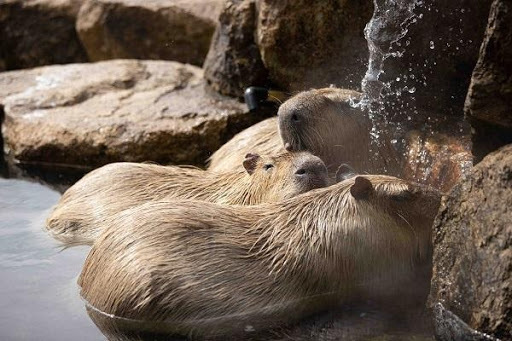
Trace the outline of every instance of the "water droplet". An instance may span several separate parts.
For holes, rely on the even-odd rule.
[[[396,80],[398,82],[402,79],[399,77],[397,77]]]
[[[409,94],[410,93],[414,93],[416,90],[416,88],[414,87],[412,87],[408,89]]]
[[[435,48],[434,41],[430,41],[430,49],[434,49]]]

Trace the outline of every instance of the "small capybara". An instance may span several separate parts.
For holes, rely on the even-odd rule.
[[[210,172],[190,167],[164,166],[140,163],[113,163],[92,171],[66,191],[47,220],[46,228],[55,239],[70,244],[91,244],[101,231],[100,222],[111,215],[136,205],[152,200],[157,200],[168,197],[203,200],[225,204],[251,205],[278,201],[312,189],[327,186],[329,181],[325,164],[317,157],[305,152],[292,153],[287,152],[274,156],[261,156],[257,154],[247,154],[242,169],[222,173]]]
[[[210,159],[209,170],[215,171],[233,169],[239,165],[244,156],[249,150],[249,145],[255,152],[272,154],[286,149],[295,151],[304,150],[318,156],[323,160],[332,175],[341,163],[346,163],[360,173],[401,175],[400,158],[385,133],[381,131],[378,146],[372,139],[371,133],[373,125],[367,114],[359,108],[354,108],[351,104],[359,99],[362,94],[351,90],[332,88],[324,88],[301,92],[283,103],[279,109],[277,118],[271,118],[261,122],[239,133],[214,153]]]
[[[281,202],[251,206],[233,206],[190,200],[166,200],[150,202],[124,211],[103,222],[105,229],[93,246],[78,280],[83,297],[94,310],[122,319],[136,320],[152,331],[204,337],[235,335],[267,329],[277,325],[287,324],[342,303],[355,295],[371,296],[404,289],[401,285],[414,276],[417,268],[429,263],[431,251],[431,226],[441,199],[438,191],[389,176],[369,175],[353,177],[326,188],[316,189]]]

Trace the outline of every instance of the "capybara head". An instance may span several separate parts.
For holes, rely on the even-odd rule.
[[[336,165],[328,164],[329,157],[324,158],[325,155],[340,154],[342,159],[344,154],[350,155],[349,160],[359,149],[367,147],[367,141],[370,137],[371,123],[367,117],[358,109],[351,106],[351,102],[360,98],[361,94],[355,91],[339,89],[319,89],[302,92],[291,98],[281,105],[278,112],[278,122],[279,132],[286,149],[292,151],[299,151],[306,150],[321,157],[329,168]],[[362,153],[363,157],[368,156],[368,151]]]
[[[329,179],[326,166],[321,159],[307,152],[298,152],[294,153],[286,152],[273,156],[263,155],[263,156],[253,153],[248,153],[243,161],[243,165],[246,171],[251,177],[251,183],[261,188],[262,194],[272,198],[286,199],[316,188],[326,187],[329,183]],[[269,200],[261,200],[260,202],[271,201]]]

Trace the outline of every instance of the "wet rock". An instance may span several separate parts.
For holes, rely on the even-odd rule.
[[[470,120],[474,129],[473,138],[475,156],[478,161],[490,152],[504,145],[512,142],[512,116],[511,112],[512,104],[512,3],[509,1],[495,0],[492,5],[484,40],[481,47],[479,59],[473,73],[470,87],[466,98],[465,109],[466,115]]]
[[[442,133],[435,133],[416,130],[412,130],[405,135],[406,147],[404,167],[402,176],[406,179],[412,180],[420,183],[430,185],[442,191],[449,191],[458,181],[462,177],[468,173],[472,165],[471,143],[468,135],[452,136]]]
[[[239,97],[243,96],[245,88],[252,86],[262,86],[266,85],[268,73],[262,61],[258,46],[255,41],[255,35],[257,15],[256,0],[229,0],[225,2],[224,8],[219,18],[219,23],[214,34],[211,46],[204,64],[205,77],[212,88],[223,94]]]
[[[52,64],[61,64],[87,61],[87,57],[75,30],[75,21],[82,0],[8,0],[0,2],[0,71],[27,68]]]
[[[434,314],[435,328],[438,341],[499,341],[499,340],[484,333],[479,332],[471,328],[463,321],[449,310],[445,309],[441,303],[437,303],[434,308]]]
[[[491,0],[474,1],[470,0],[451,1],[447,0],[425,0],[413,10],[416,15],[408,24],[406,35],[392,46],[393,51],[401,56],[388,58],[384,63],[384,73],[381,78],[391,86],[385,91],[387,112],[399,115],[398,119],[403,120],[401,113],[405,112],[409,115],[415,108],[444,115],[463,117],[464,102],[472,71],[478,59],[478,54],[487,21]],[[398,91],[403,96],[395,96]]]
[[[77,31],[91,61],[121,58],[173,60],[198,65],[202,65],[208,50],[222,4],[222,0],[151,0],[147,1],[129,0],[87,0],[81,8],[78,16]]]
[[[0,73],[0,105],[4,106],[5,116],[3,134],[8,152],[13,157],[24,164],[59,164],[75,167],[94,167],[113,161],[142,161],[149,160],[161,163],[176,163],[201,165],[210,153],[215,150],[233,134],[254,122],[258,117],[249,115],[244,104],[206,91],[200,68],[175,62],[155,61],[118,60],[88,64],[78,64],[37,68],[32,70]]]
[[[368,55],[367,44],[363,35],[363,29],[373,14],[373,6],[371,1],[345,1],[333,0],[317,2],[304,0],[284,0],[280,1],[262,0],[259,4],[259,13],[257,25],[257,39],[263,62],[269,71],[270,79],[280,87],[287,90],[302,90],[307,88],[327,86],[331,84],[346,88],[357,89],[364,74]]]
[[[512,145],[508,145],[489,155],[480,163],[473,168],[469,176],[461,181],[443,201],[434,225],[434,238],[433,273],[430,303],[433,307],[438,304],[458,317],[471,328],[504,340],[512,339],[512,251],[510,244],[512,237],[512,214],[510,208],[512,204]],[[450,339],[445,335],[437,335],[441,339]],[[438,324],[437,330],[446,330]]]

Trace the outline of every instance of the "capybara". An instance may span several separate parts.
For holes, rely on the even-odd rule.
[[[325,164],[317,157],[305,152],[292,153],[286,152],[273,156],[261,156],[257,154],[247,154],[242,163],[244,168],[222,173],[210,172],[190,167],[164,166],[140,163],[115,163],[107,165],[91,172],[66,191],[47,220],[47,230],[57,239],[68,244],[91,244],[101,230],[101,221],[113,214],[148,201],[171,197],[203,200],[225,204],[251,205],[278,201],[312,189],[327,186],[329,181]]]
[[[380,132],[379,143],[374,142],[371,136],[373,125],[367,114],[359,108],[355,108],[351,104],[359,99],[362,94],[351,90],[332,88],[310,90],[302,92],[287,100],[280,106],[277,118],[271,118],[261,122],[239,133],[213,154],[210,159],[209,170],[215,171],[233,169],[238,167],[245,154],[252,148],[256,152],[272,154],[281,151],[285,148],[295,151],[304,150],[318,156],[323,160],[332,175],[341,163],[347,164],[360,173],[400,175],[400,159],[385,132]]]
[[[402,291],[401,285],[415,275],[415,269],[430,261],[431,247],[431,225],[440,202],[438,191],[388,176],[369,175],[353,177],[326,188],[316,189],[281,202],[251,206],[231,206],[193,200],[165,200],[149,202],[124,211],[103,222],[105,229],[93,246],[78,280],[83,298],[96,310],[117,318],[137,320],[153,331],[200,336],[236,335],[245,331],[260,331],[277,325],[290,323],[348,300],[355,295],[378,295],[384,291]]]

